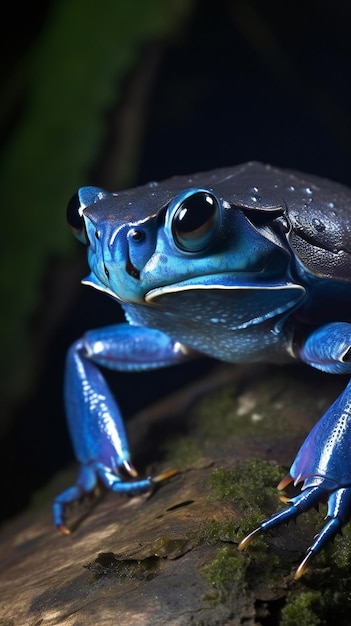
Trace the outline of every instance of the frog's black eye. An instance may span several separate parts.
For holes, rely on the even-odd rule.
[[[174,215],[172,225],[172,230],[175,243],[180,249],[190,252],[197,252],[207,247],[217,231],[219,223],[221,209],[218,201],[216,197],[210,193],[205,191],[197,191],[187,197],[178,207]]]
[[[71,228],[75,231],[80,232],[82,229],[84,220],[83,220],[81,212],[81,206],[79,196],[77,191],[72,197],[69,202],[67,208],[67,220]]]
[[[71,199],[68,204],[67,209],[67,220],[72,231],[77,239],[83,243],[88,244],[89,242],[86,232],[85,226],[84,219],[82,215],[82,208],[78,191]]]

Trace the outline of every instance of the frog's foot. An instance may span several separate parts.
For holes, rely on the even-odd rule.
[[[54,523],[59,531],[64,534],[71,534],[71,529],[67,526],[66,519],[66,513],[68,508],[76,502],[81,502],[85,497],[93,494],[97,485],[99,480],[110,490],[120,493],[134,495],[152,490],[160,483],[166,480],[178,472],[176,469],[169,470],[155,476],[151,476],[143,479],[137,479],[137,473],[134,467],[128,461],[124,461],[122,469],[128,478],[123,478],[115,473],[109,468],[100,464],[88,465],[82,465],[79,474],[76,484],[63,492],[54,500],[53,509],[53,513]]]
[[[272,528],[277,527],[294,519],[302,513],[312,508],[317,508],[321,502],[328,502],[327,522],[321,530],[315,537],[304,558],[300,564],[295,574],[295,579],[299,579],[305,572],[313,555],[319,552],[329,541],[333,540],[336,534],[341,532],[342,526],[351,518],[351,487],[339,487],[334,483],[333,487],[331,481],[317,477],[305,481],[303,491],[295,497],[288,500],[284,497],[280,498],[287,503],[288,507],[278,512],[262,522],[259,526],[240,542],[238,549],[243,550],[260,534]],[[278,489],[284,489],[293,479],[289,474],[278,484]],[[309,482],[320,483],[309,486]]]

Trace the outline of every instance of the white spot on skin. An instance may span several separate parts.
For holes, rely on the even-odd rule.
[[[98,354],[103,352],[104,350],[104,343],[101,341],[96,341],[94,344],[94,354]]]

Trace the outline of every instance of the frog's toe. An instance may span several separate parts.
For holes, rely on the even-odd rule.
[[[295,580],[299,579],[305,572],[307,569],[310,561],[314,554],[316,554],[325,546],[327,542],[332,541],[337,533],[341,533],[342,523],[340,519],[336,517],[329,519],[318,534],[316,535],[312,544],[308,549],[304,558],[298,567],[296,571],[294,576]]]
[[[137,479],[138,474],[132,465],[128,461],[128,464],[124,463],[121,469],[123,469],[127,474],[127,479],[124,478],[118,475],[113,471],[105,466],[97,466],[97,474],[100,479],[107,488],[113,491],[132,495],[151,490],[160,483],[175,475],[179,471],[175,469],[171,469],[154,476],[149,476],[145,478]]]
[[[69,506],[75,502],[82,500],[85,494],[85,492],[78,484],[66,490],[55,498],[53,505],[53,513],[54,523],[57,529],[63,534],[70,534],[71,531],[67,524],[66,513]]]
[[[303,560],[299,566],[295,574],[295,579],[300,578],[305,572],[313,555],[318,553],[328,542],[333,540],[337,533],[341,533],[342,526],[351,518],[351,487],[345,487],[335,488],[332,492],[330,489],[330,482],[327,480],[328,488],[323,486],[323,478],[322,481],[320,485],[307,487],[297,496],[286,501],[288,506],[265,520],[253,531],[242,540],[238,546],[239,550],[243,550],[260,534],[272,528],[277,527],[284,523],[287,523],[311,508],[317,508],[321,502],[328,502],[327,521],[319,533],[316,535]],[[287,485],[290,481],[287,476],[279,485],[280,488]]]
[[[305,511],[312,507],[318,506],[322,496],[322,489],[319,487],[313,487],[295,497],[287,501],[288,506],[260,523],[258,527],[243,539],[238,546],[239,550],[243,550],[260,534],[272,528],[277,527],[292,520]]]
[[[162,482],[167,480],[179,471],[175,469],[171,469],[154,476],[138,479],[137,471],[129,461],[125,461],[121,466],[121,470],[126,474],[127,478],[118,475],[109,468],[102,464],[84,465],[81,466],[78,478],[77,483],[56,497],[53,506],[53,512],[54,524],[61,533],[70,535],[71,531],[67,523],[67,512],[71,505],[77,502],[81,502],[84,498],[95,493],[97,485],[101,483],[108,489],[115,492],[133,495],[149,491],[155,488]]]

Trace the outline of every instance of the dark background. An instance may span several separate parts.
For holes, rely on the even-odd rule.
[[[348,2],[231,1],[163,2],[168,11],[168,27],[156,26],[159,2],[132,3],[128,18],[119,19],[118,10],[125,14],[124,3],[102,1],[97,22],[89,12],[90,4],[76,0],[70,3],[49,1],[8,8],[8,18],[2,29],[1,54],[2,101],[1,112],[2,266],[4,283],[2,311],[2,436],[0,444],[2,517],[13,515],[27,504],[32,494],[73,458],[65,424],[61,393],[65,353],[71,342],[89,328],[124,319],[115,303],[78,283],[87,272],[84,248],[75,243],[65,225],[65,204],[78,185],[95,184],[112,190],[170,176],[235,164],[253,159],[317,174],[351,185],[351,96],[350,73],[351,47],[349,32],[351,12]],[[164,393],[203,371],[207,364],[191,365],[171,372],[108,376],[127,416],[158,397],[160,386]],[[77,40],[80,57],[68,54],[69,42]],[[64,12],[69,4],[76,12],[71,20]],[[48,85],[44,96],[40,89],[42,85]],[[141,32],[135,37],[135,24]]]

